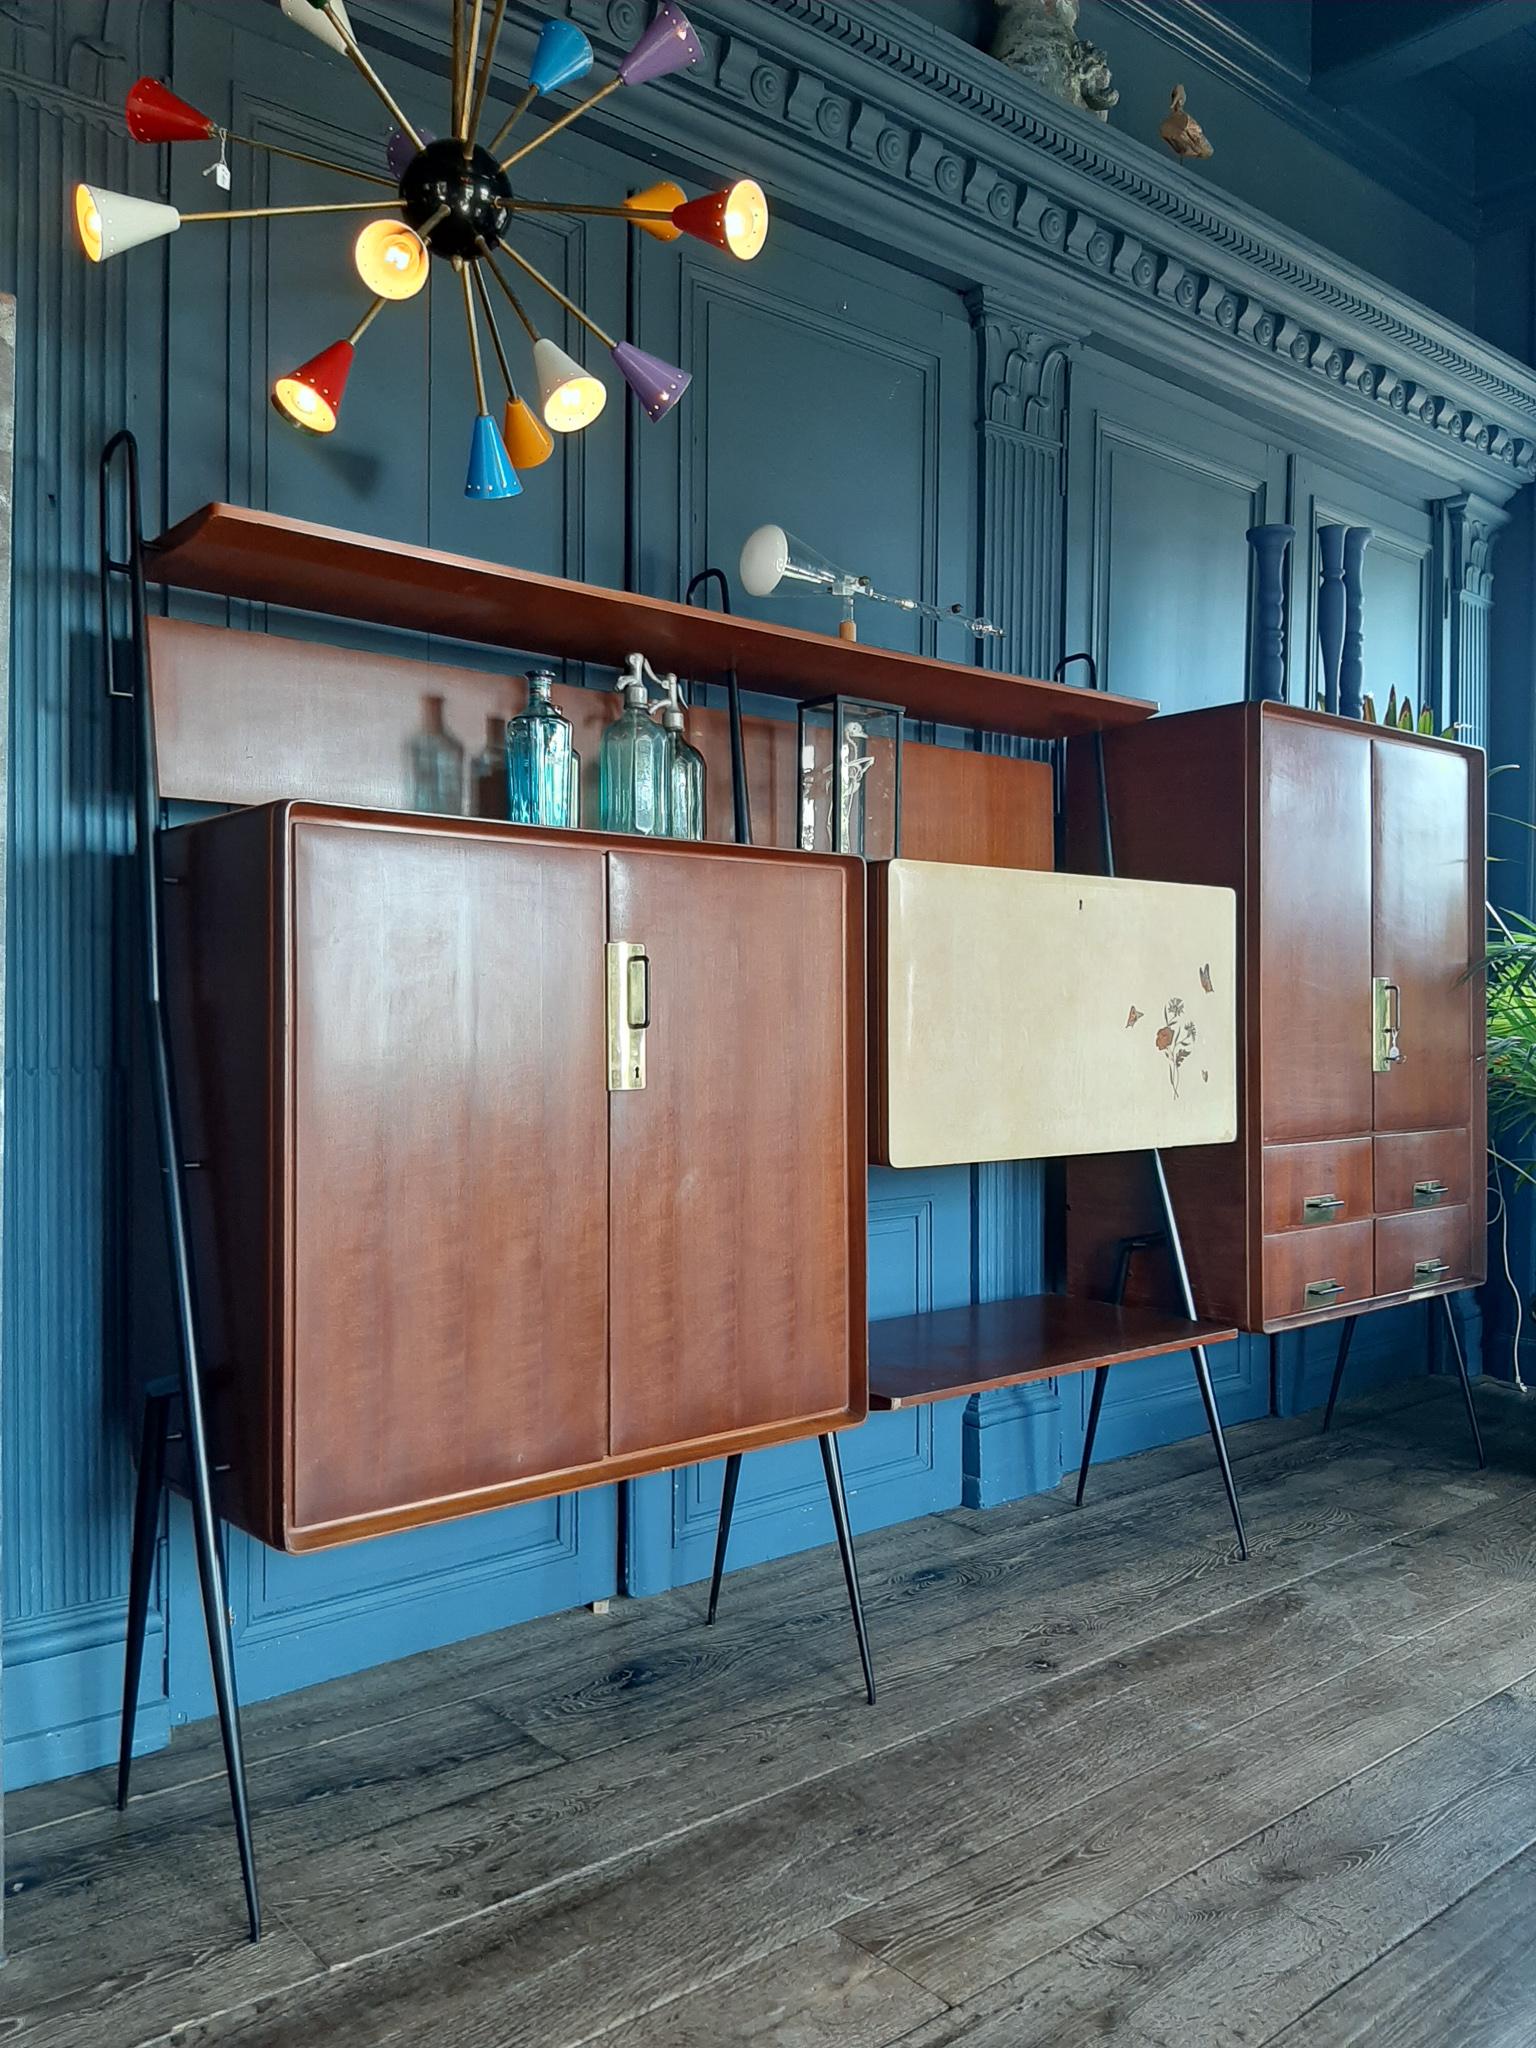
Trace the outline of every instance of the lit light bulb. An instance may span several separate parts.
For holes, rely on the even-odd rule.
[[[570,380],[559,386],[546,397],[544,408],[546,422],[553,431],[568,432],[579,430],[597,417],[606,402],[606,390],[599,381],[589,375]]]
[[[725,239],[730,252],[742,260],[749,260],[757,255],[765,244],[768,226],[768,207],[762,188],[755,180],[742,180],[730,188],[726,198],[724,218]]]
[[[87,186],[80,184],[75,189],[75,206],[77,230],[85,253],[92,262],[102,261],[102,219],[93,194]]]
[[[413,229],[401,222],[385,219],[370,223],[359,233],[354,246],[354,265],[363,284],[378,297],[397,302],[414,296],[426,285],[430,262],[429,250]]]

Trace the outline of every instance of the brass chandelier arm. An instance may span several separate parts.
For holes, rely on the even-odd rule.
[[[515,249],[504,243],[502,247],[504,253],[548,293],[571,315],[610,351],[617,346],[616,342],[556,285]]]
[[[460,110],[460,83],[462,74],[464,33],[463,0],[452,0],[452,33],[450,79],[450,129],[453,134],[461,133]]]
[[[671,210],[639,209],[628,206],[557,202],[537,202],[513,198],[505,202],[509,211],[546,214],[617,218],[635,222],[671,222]]]
[[[483,0],[473,0],[469,31],[465,46],[459,95],[459,116],[454,133],[467,139],[469,132],[469,110],[477,57],[482,16]]]
[[[473,103],[464,131],[466,156],[472,150],[481,121],[488,92],[493,59],[508,0],[497,0],[488,33]]]
[[[491,260],[492,252],[487,242],[482,238],[478,243],[487,268],[495,279],[507,298],[516,316],[526,332],[531,343],[540,339],[538,330],[510,284]]]
[[[494,350],[509,399],[516,399],[516,390],[509,363],[499,331],[480,263],[476,262],[466,268],[471,272],[481,308],[489,330]]]
[[[381,296],[376,296],[358,322],[347,337],[348,342],[354,347],[379,313],[389,301]]]
[[[470,273],[471,267],[461,258],[454,258],[455,266],[459,273],[463,289],[465,313],[468,330],[478,414],[485,415],[488,410],[482,359],[474,307],[474,294]]]
[[[400,212],[402,203],[397,198],[389,201],[366,201],[223,209],[211,211],[184,213],[180,215],[181,223],[201,222],[356,212]]]
[[[415,145],[418,150],[423,147],[421,136],[382,81],[360,48],[345,22],[338,16],[334,8],[325,0],[323,11],[327,20],[336,31],[350,60],[391,114],[399,128]]]
[[[227,141],[243,146],[262,150],[269,154],[274,155],[309,166],[324,169],[343,176],[395,189],[395,181],[376,174],[367,172],[338,162],[294,150],[268,142],[224,130],[219,131]]]
[[[526,88],[506,120],[487,145],[489,153],[494,154],[538,95],[538,89],[531,85]]]
[[[502,171],[507,170],[528,155],[539,148],[621,86],[624,80],[616,76],[584,100],[545,126],[535,137],[501,161]]]

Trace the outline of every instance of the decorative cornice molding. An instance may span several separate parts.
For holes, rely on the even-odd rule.
[[[884,0],[861,0],[857,11],[834,0],[698,0],[692,11],[705,43],[704,76],[731,107],[727,130],[700,80],[604,102],[612,127],[659,154],[747,157],[745,138],[775,140],[796,157],[819,195],[857,180],[857,204],[843,209],[849,238],[881,241],[924,268],[993,278],[1019,295],[1072,291],[1074,317],[1090,305],[1092,329],[1186,373],[1198,365],[1256,401],[1330,431],[1355,429],[1458,486],[1505,497],[1536,475],[1536,373],[1232,198],[1214,205],[1141,144],[1046,100],[998,64]],[[646,12],[641,0],[567,0],[567,10],[609,55],[632,37]],[[359,0],[357,11],[420,57],[434,42],[405,0]],[[533,25],[534,8],[516,0],[508,13]],[[823,214],[822,232],[839,233],[838,220]]]

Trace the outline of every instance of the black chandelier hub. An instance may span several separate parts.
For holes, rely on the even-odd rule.
[[[431,253],[447,258],[473,258],[479,254],[481,240],[492,248],[498,246],[510,219],[511,187],[497,160],[484,148],[474,147],[466,158],[462,141],[448,136],[426,145],[408,165],[400,184],[400,196],[407,222],[423,234]],[[425,225],[446,208],[448,213],[427,233]]]

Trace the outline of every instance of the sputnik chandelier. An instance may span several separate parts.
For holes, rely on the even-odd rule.
[[[413,126],[359,46],[343,0],[279,0],[284,16],[353,64],[397,124],[386,151],[388,177],[232,134],[153,79],[140,79],[129,92],[125,112],[131,137],[146,144],[217,140],[216,181],[228,189],[227,143],[259,148],[319,169],[393,189],[388,199],[183,213],[171,205],[82,184],[74,189],[74,220],[86,256],[97,263],[192,223],[348,212],[377,213],[355,238],[353,263],[372,299],[351,332],[273,383],[272,405],[293,426],[316,435],[334,432],[357,345],[381,309],[421,293],[435,256],[451,265],[461,286],[476,399],[465,494],[473,499],[504,499],[520,493],[519,471],[536,467],[552,453],[555,435],[577,432],[598,418],[607,400],[606,386],[536,325],[498,259],[503,257],[603,345],[653,421],[664,416],[684,394],[691,373],[605,332],[507,239],[521,214],[616,217],[663,242],[687,234],[745,260],[757,255],[767,235],[768,207],[760,185],[745,179],[690,202],[677,185],[664,180],[612,207],[523,198],[508,181],[511,170],[609,94],[681,71],[702,55],[697,36],[679,6],[665,0],[612,77],[508,154],[497,154],[533,102],[587,75],[594,61],[590,42],[569,20],[550,19],[539,33],[524,88],[506,121],[484,146],[478,138],[507,0],[494,0],[482,53],[483,0],[452,0],[451,134],[438,138]],[[518,395],[486,277],[498,286],[531,343],[537,410]],[[500,429],[489,411],[480,335],[483,320],[507,392]]]

